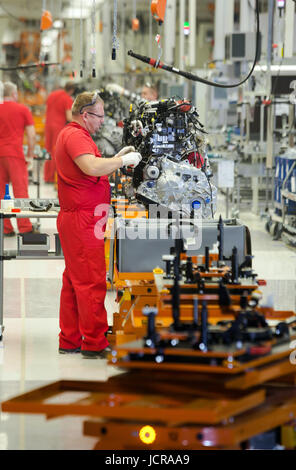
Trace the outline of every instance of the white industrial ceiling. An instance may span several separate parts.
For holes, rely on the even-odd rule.
[[[42,8],[44,7],[51,12],[54,17],[71,18],[71,11],[78,11],[81,7],[81,2],[84,12],[83,16],[85,16],[86,11],[90,9],[93,3],[93,0],[0,0],[0,17],[12,15],[13,16],[29,19],[35,19],[41,16]],[[209,3],[214,3],[215,0],[196,0],[198,4],[197,14],[199,19],[202,21],[206,21],[211,19],[212,15],[208,7]],[[142,13],[146,12],[150,12],[150,8],[151,0],[136,0],[136,10]],[[124,4],[126,11],[133,11],[135,0],[117,0],[118,8],[120,10]],[[114,0],[95,0],[98,7],[105,2],[107,2],[113,7]],[[177,0],[177,6],[180,1]]]

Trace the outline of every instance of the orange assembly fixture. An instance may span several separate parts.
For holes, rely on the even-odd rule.
[[[164,21],[166,6],[166,1],[168,0],[152,0],[151,5],[151,12],[153,16],[157,21],[162,22]]]

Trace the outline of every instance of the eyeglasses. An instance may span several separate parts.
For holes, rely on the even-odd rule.
[[[100,90],[95,90],[94,95],[92,99],[91,103],[89,103],[85,105],[83,105],[80,109],[80,114],[84,113],[83,112],[82,109],[88,106],[91,106],[95,104],[100,92],[98,91]],[[91,114],[93,114],[92,112]]]
[[[88,112],[87,110],[87,114],[90,114],[95,116],[99,118],[104,118],[104,114],[102,115],[97,114],[92,112]]]

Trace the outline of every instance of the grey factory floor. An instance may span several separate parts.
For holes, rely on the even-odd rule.
[[[12,260],[4,262],[4,323],[5,329],[0,347],[0,402],[7,399],[46,384],[62,379],[95,380],[106,380],[110,376],[119,372],[114,368],[107,365],[105,360],[92,360],[84,359],[79,355],[58,355],[58,326],[59,296],[64,262],[60,260],[42,261]],[[251,232],[253,256],[253,266],[259,277],[267,280],[267,286],[261,288],[263,295],[262,305],[267,304],[282,310],[296,310],[296,251],[287,247],[282,241],[274,241],[264,228],[265,220],[249,211],[240,212],[240,218],[249,228]],[[82,435],[83,417],[65,417],[48,420],[42,415],[33,415],[15,414],[0,412],[0,450],[85,450],[92,449],[96,440]],[[113,312],[118,310],[113,293],[108,291],[106,301],[109,321],[111,325]],[[52,235],[56,232],[55,219],[43,219],[41,227],[43,231]],[[56,197],[56,193],[52,185],[41,185],[40,197]],[[216,215],[224,214],[225,200],[220,196]],[[5,239],[5,248],[14,248],[17,242],[15,238]],[[30,197],[36,197],[36,187],[30,185]]]

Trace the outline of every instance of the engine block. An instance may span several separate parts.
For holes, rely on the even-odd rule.
[[[190,217],[200,211],[199,216],[206,218],[214,217],[216,208],[217,188],[210,183],[211,172],[207,157],[203,126],[198,119],[198,113],[189,101],[177,101],[172,98],[153,102],[140,102],[137,106],[131,107],[130,116],[124,120],[123,139],[123,145],[133,145],[142,156],[142,161],[132,172],[130,181],[125,188],[127,197],[134,198],[145,205],[155,204],[164,207],[173,212],[179,212],[185,217]]]

